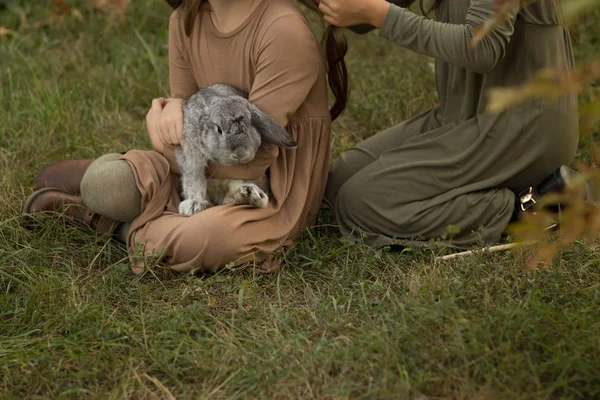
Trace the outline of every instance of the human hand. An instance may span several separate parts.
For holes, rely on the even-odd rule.
[[[182,99],[160,98],[152,100],[152,105],[146,117],[146,123],[149,136],[155,148],[159,149],[165,146],[173,146],[180,145],[184,142],[182,130],[183,120],[182,103]]]
[[[377,28],[381,28],[386,15],[389,9],[390,5],[386,0],[321,0],[319,4],[319,9],[324,15],[325,22],[338,27],[345,27],[369,24]]]
[[[157,126],[159,117],[163,110],[165,103],[165,98],[157,98],[152,100],[151,106],[146,116],[146,126],[149,137],[151,142],[153,146],[156,151],[162,152],[164,148],[164,144],[162,143],[161,139],[158,134]]]
[[[164,144],[173,146],[182,145],[184,141],[182,129],[183,123],[183,117],[182,106],[183,100],[171,98],[164,99],[164,106],[157,121],[157,133]]]

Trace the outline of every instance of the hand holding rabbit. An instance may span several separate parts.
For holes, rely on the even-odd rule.
[[[167,98],[157,98],[152,101],[151,107],[146,116],[146,124],[148,133],[151,141],[158,152],[166,146],[175,146],[183,144],[183,120],[182,105],[183,101],[181,99]]]
[[[183,100],[174,98],[167,98],[163,109],[157,121],[157,132],[163,144],[170,145],[181,145],[183,142],[183,117],[182,106]]]

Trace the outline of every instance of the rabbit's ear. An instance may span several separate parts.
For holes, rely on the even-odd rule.
[[[297,147],[297,144],[284,127],[282,126],[267,114],[252,104],[250,104],[251,122],[261,135],[263,141],[267,143],[274,144],[281,147],[290,149]]]

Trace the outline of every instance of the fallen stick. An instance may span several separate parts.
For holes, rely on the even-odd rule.
[[[435,258],[435,261],[443,261],[472,255],[476,254],[487,253],[491,253],[510,250],[516,248],[529,246],[533,245],[537,243],[537,241],[528,241],[530,242],[515,243],[499,245],[488,247],[482,249],[472,250],[456,253],[451,254]]]

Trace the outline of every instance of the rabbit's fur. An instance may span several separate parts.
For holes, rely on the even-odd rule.
[[[285,148],[296,148],[296,143],[283,126],[248,101],[246,93],[229,85],[216,84],[202,89],[183,102],[183,128],[184,144],[176,149],[176,160],[181,171],[182,193],[182,201],[179,207],[180,214],[189,216],[215,205],[230,204],[244,204],[262,208],[268,205],[268,180],[266,176],[259,180],[243,180],[229,179],[223,180],[207,179],[205,175],[206,165],[210,161],[223,165],[251,162],[262,142],[274,144]]]

